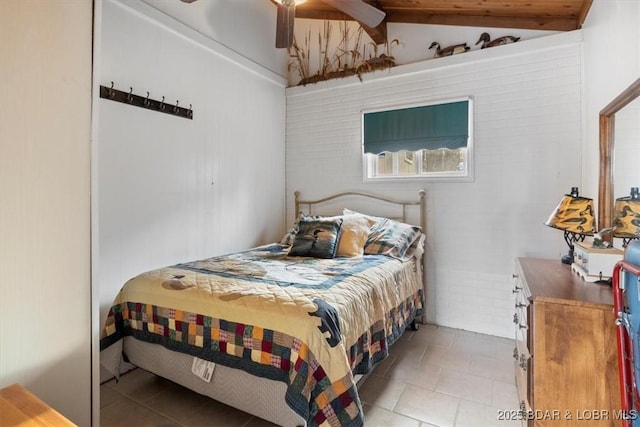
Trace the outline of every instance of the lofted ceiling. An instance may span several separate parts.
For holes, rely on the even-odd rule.
[[[377,27],[373,28],[361,25],[374,41],[380,44],[387,41],[387,23],[406,23],[482,27],[490,27],[558,31],[569,31],[581,28],[591,6],[593,0],[363,0],[386,13],[385,19]],[[327,20],[352,20],[352,18],[333,8],[321,0],[309,0],[295,7],[295,18]]]

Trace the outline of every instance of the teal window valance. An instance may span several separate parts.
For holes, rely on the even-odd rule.
[[[415,151],[422,149],[433,150],[440,148],[456,149],[466,147],[468,142],[469,134],[469,100],[462,101],[376,112],[365,113],[363,126],[364,136],[364,153],[378,154],[385,151],[398,152],[402,150]]]

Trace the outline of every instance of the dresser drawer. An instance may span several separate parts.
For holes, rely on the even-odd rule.
[[[524,278],[524,274],[519,263],[516,263],[515,268],[515,272],[512,277],[513,277],[514,286],[513,293],[515,297],[517,302],[528,305],[532,296],[531,291],[528,286]]]
[[[531,352],[528,348],[528,340],[529,326],[527,322],[527,310],[517,309],[516,310],[513,316],[514,330],[515,328],[514,335],[519,353],[522,353],[521,349],[525,349],[527,354]]]
[[[526,334],[523,334],[521,329],[516,331],[516,347],[514,353],[514,357],[519,360],[523,358],[527,360],[531,358],[531,354],[528,348],[526,338]],[[522,368],[526,370],[526,366]]]
[[[514,363],[515,380],[516,384],[518,400],[519,418],[522,422],[522,426],[526,426],[528,421],[529,415],[533,412],[528,397],[528,375],[526,370],[521,368],[521,362],[517,359]]]
[[[515,327],[515,337],[520,347],[526,349],[526,354],[529,355],[529,351],[527,348],[529,326],[528,313],[530,302],[531,293],[525,282],[522,278],[523,277],[518,265],[516,263],[516,272],[513,277],[514,286],[512,292],[514,296],[514,311],[513,320]]]

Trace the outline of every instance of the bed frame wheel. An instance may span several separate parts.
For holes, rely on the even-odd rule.
[[[411,331],[417,331],[419,329],[419,325],[414,318],[411,323],[409,328],[410,328]]]

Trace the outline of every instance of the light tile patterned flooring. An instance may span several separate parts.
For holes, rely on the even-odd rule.
[[[392,346],[389,357],[380,363],[361,388],[360,395],[365,412],[365,427],[506,427],[517,426],[520,422],[499,420],[500,411],[514,411],[519,408],[514,380],[513,340],[431,325],[421,325],[418,331],[408,331]],[[168,427],[172,426],[251,427],[273,426],[273,424],[204,397],[144,371],[137,369],[121,377],[120,382],[110,381],[101,386],[101,427],[126,426]]]

